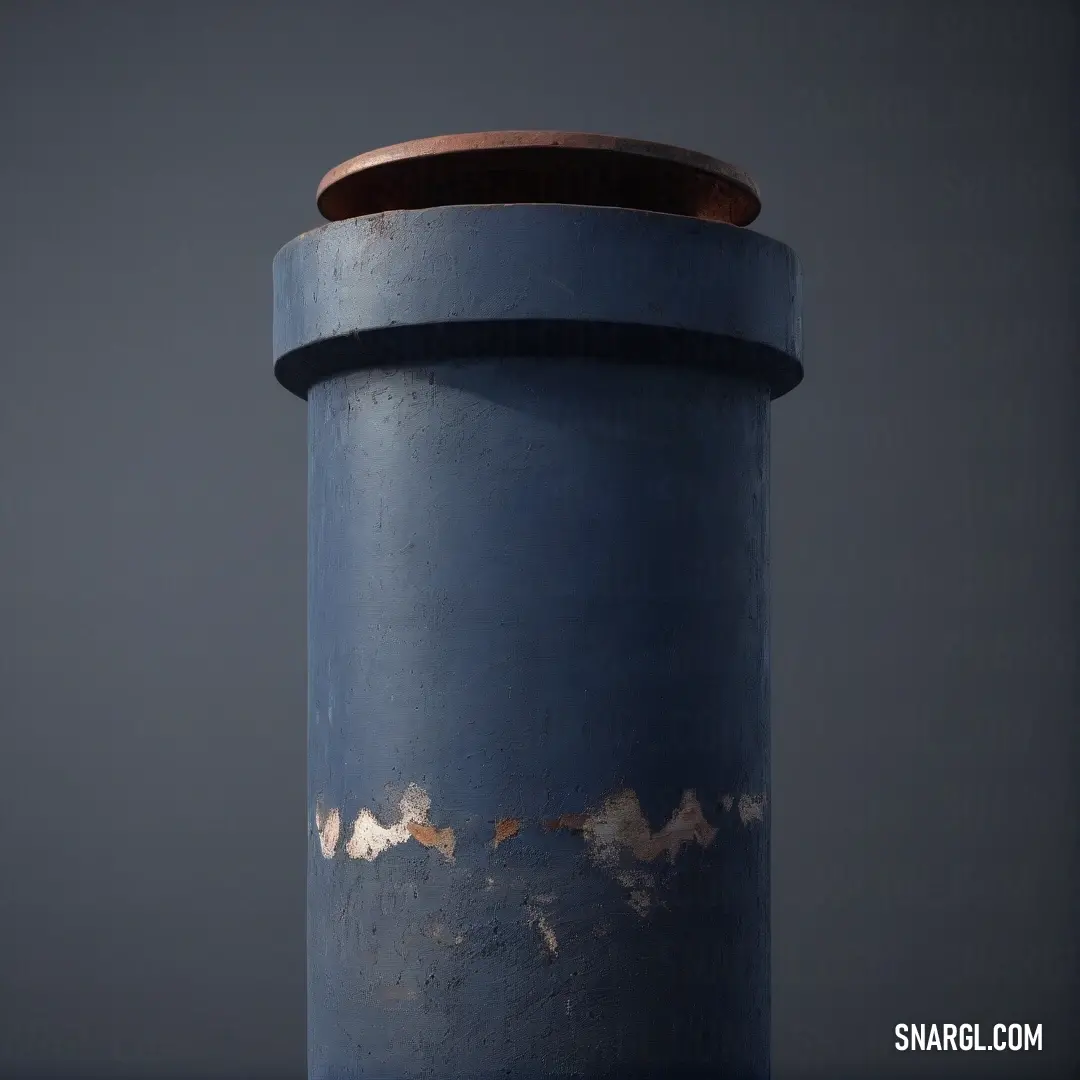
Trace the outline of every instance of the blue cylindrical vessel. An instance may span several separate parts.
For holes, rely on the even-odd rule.
[[[431,205],[346,216],[287,244],[275,261],[275,350],[278,379],[309,402],[309,1074],[312,1080],[767,1077],[769,1065],[767,502],[769,401],[800,379],[797,262],[784,245],[722,221],[630,207],[504,200],[477,205]]]

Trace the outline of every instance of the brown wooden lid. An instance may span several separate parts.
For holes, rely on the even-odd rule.
[[[441,136],[407,142],[361,154],[329,171],[318,186],[317,207],[327,220],[336,221],[385,211],[477,204],[552,203],[618,207],[672,214],[744,227],[760,213],[760,197],[754,182],[737,167],[698,153],[662,144],[604,135],[541,131],[505,131]]]

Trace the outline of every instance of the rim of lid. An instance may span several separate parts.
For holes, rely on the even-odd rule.
[[[603,206],[671,214],[739,226],[749,225],[760,213],[761,199],[755,182],[740,168],[700,153],[665,144],[608,135],[554,131],[497,131],[440,136],[409,141],[363,153],[331,169],[318,185],[317,207],[326,220],[337,221],[393,210],[415,210],[454,205],[533,203],[552,203]]]

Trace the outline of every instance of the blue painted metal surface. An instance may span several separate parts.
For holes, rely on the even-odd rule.
[[[767,502],[769,401],[800,378],[798,266],[784,245],[732,226],[640,211],[556,205],[507,205],[396,211],[328,224],[289,243],[275,260],[275,351],[278,379],[309,402],[310,651],[309,1074],[313,1078],[767,1077],[769,1067]]]

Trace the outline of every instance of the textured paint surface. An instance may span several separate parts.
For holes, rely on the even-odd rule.
[[[747,229],[671,215],[592,206],[537,204],[504,206],[454,206],[390,212],[335,222],[291,240],[275,256],[274,349],[278,379],[300,394],[316,379],[362,364],[415,362],[417,355],[488,357],[493,336],[508,348],[502,355],[554,356],[609,355],[642,358],[642,342],[667,341],[664,362],[705,360],[710,370],[743,370],[783,393],[801,379],[801,277],[795,253],[777,241]]]
[[[538,1080],[542,1077],[765,1077],[768,1072],[767,674],[766,563],[767,391],[718,375],[675,367],[514,359],[353,373],[317,384],[310,394],[310,806],[338,809],[342,825],[335,857],[323,857],[330,809],[313,812],[309,889],[309,1068],[313,1080],[361,1077]],[[436,842],[453,834],[452,859]]]

